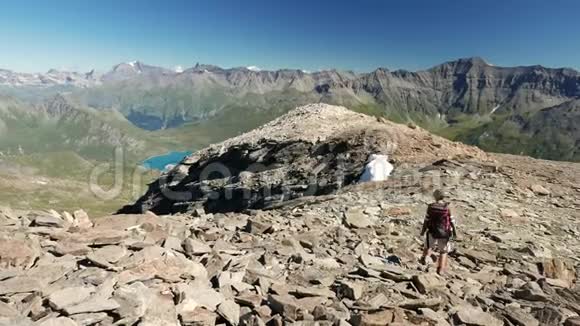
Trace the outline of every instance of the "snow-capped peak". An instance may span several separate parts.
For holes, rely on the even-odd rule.
[[[174,67],[174,71],[177,73],[182,73],[184,71],[182,66],[178,65],[179,66]]]
[[[133,67],[135,67],[135,66],[137,63],[137,61],[132,61],[128,62],[129,65]]]
[[[258,72],[262,70],[259,67],[255,66],[249,66],[245,68],[251,71],[255,71]]]

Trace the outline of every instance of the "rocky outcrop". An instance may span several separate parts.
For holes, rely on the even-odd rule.
[[[328,325],[576,325],[580,314],[579,259],[580,168],[578,164],[539,161],[515,157],[493,156],[496,161],[484,162],[463,159],[426,161],[428,156],[417,156],[418,160],[400,158],[397,174],[385,182],[345,186],[333,195],[304,196],[268,210],[249,210],[243,213],[223,213],[207,214],[200,210],[185,214],[158,216],[152,213],[91,218],[85,213],[32,212],[0,209],[0,325],[233,325],[323,324]],[[419,265],[423,239],[418,235],[432,187],[445,186],[450,194],[451,208],[458,223],[459,239],[454,240],[447,275],[434,275],[435,265]],[[539,185],[551,192],[547,195],[532,192]],[[504,214],[507,208],[517,214]],[[250,134],[244,143],[252,143]]]
[[[357,182],[370,155],[376,153],[388,154],[399,165],[407,163],[448,158],[458,156],[486,159],[486,154],[474,148],[445,140],[420,129],[415,129],[350,111],[345,108],[323,104],[314,104],[299,108],[255,130],[192,154],[167,174],[152,184],[147,192],[136,204],[123,208],[120,213],[139,213],[150,210],[158,214],[178,213],[202,208],[209,212],[223,212],[270,208],[282,202],[306,196],[315,196],[332,194],[343,187]]]

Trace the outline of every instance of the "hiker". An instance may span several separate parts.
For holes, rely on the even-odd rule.
[[[456,239],[456,230],[454,221],[449,208],[449,203],[445,201],[448,197],[444,191],[440,190],[435,190],[433,194],[435,201],[428,206],[421,233],[421,237],[426,234],[424,251],[421,260],[421,264],[426,264],[426,258],[430,255],[432,250],[439,253],[437,268],[437,274],[443,274],[447,266],[447,255],[450,250],[450,242],[452,237]]]

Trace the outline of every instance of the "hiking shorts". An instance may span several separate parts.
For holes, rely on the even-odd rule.
[[[450,239],[448,238],[434,238],[431,233],[428,232],[426,236],[425,245],[425,247],[439,253],[446,254],[450,252],[451,248],[450,243]]]

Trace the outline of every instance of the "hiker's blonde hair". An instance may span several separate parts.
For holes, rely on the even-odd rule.
[[[434,191],[433,194],[434,199],[439,201],[440,200],[445,200],[443,199],[448,198],[448,195],[444,190],[438,189]]]

